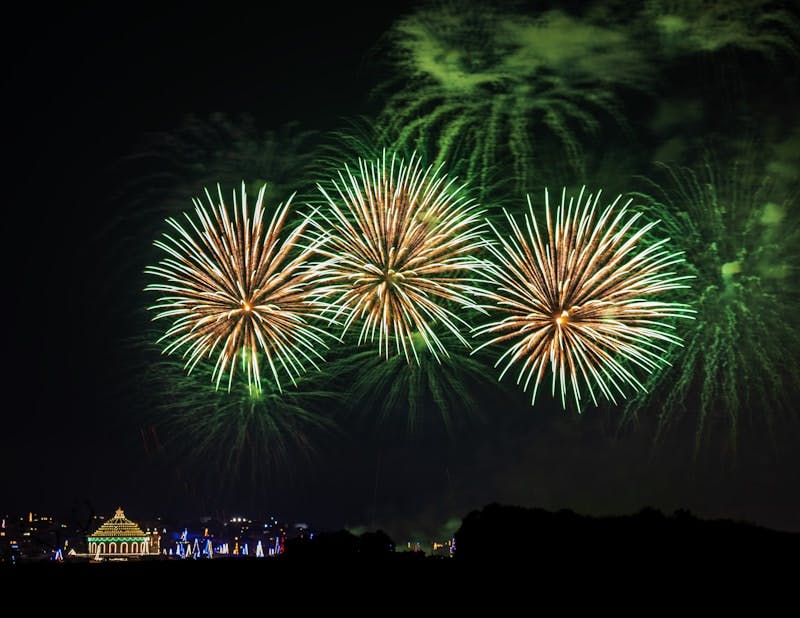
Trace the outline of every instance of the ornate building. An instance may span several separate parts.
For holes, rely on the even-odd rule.
[[[126,557],[147,555],[151,553],[151,537],[142,531],[138,525],[126,518],[122,509],[118,507],[114,517],[105,522],[92,534],[87,537],[88,550],[91,555],[98,557]]]

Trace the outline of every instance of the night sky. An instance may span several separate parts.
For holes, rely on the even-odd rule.
[[[534,409],[524,393],[487,394],[482,417],[462,419],[450,435],[434,422],[408,433],[401,419],[378,424],[347,419],[342,429],[318,436],[313,456],[291,456],[265,480],[219,479],[216,486],[198,479],[199,462],[180,463],[155,452],[139,379],[140,360],[130,342],[142,336],[145,277],[128,258],[140,243],[151,245],[124,195],[125,159],[141,150],[148,134],[176,129],[188,113],[249,112],[262,129],[278,128],[290,121],[320,132],[341,127],[343,119],[374,112],[376,103],[369,95],[382,76],[381,37],[408,5],[374,6],[368,12],[334,2],[322,8],[295,2],[278,9],[167,7],[151,19],[97,3],[86,9],[30,10],[6,21],[3,34],[5,113],[5,324],[12,345],[7,349],[0,463],[0,511],[65,514],[80,505],[109,516],[121,504],[129,517],[274,514],[318,528],[383,527],[400,543],[415,536],[433,538],[451,521],[492,501],[593,514],[630,513],[650,505],[668,512],[685,507],[704,517],[728,517],[800,532],[800,462],[796,424],[783,432],[777,449],[764,435],[745,440],[734,459],[720,439],[693,455],[693,424],[684,422],[658,447],[653,446],[654,420],[643,414],[638,425],[619,428],[615,410],[590,408],[581,415],[540,396]]]

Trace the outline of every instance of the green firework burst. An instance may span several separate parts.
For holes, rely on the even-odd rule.
[[[219,477],[241,479],[248,476],[254,481],[263,480],[277,472],[284,474],[295,466],[297,456],[307,459],[313,455],[317,438],[336,428],[330,411],[337,405],[340,395],[324,388],[325,379],[322,375],[301,376],[294,386],[280,388],[269,378],[262,379],[261,389],[255,389],[239,372],[229,392],[214,389],[211,377],[211,368],[201,365],[191,375],[186,375],[180,362],[168,357],[149,365],[146,372],[148,391],[156,400],[151,410],[155,416],[154,422],[164,440],[161,448],[169,461],[180,461],[191,467],[192,461],[200,464],[197,469],[214,470]]]
[[[695,0],[647,0],[643,4],[636,24],[646,33],[655,33],[653,40],[659,42],[658,53],[669,58],[699,53],[710,54],[725,50],[737,50],[756,54],[771,60],[777,59],[779,55],[785,55],[797,60],[800,56],[800,25],[795,14],[787,8],[787,3],[773,0],[710,0],[702,2]]]
[[[310,182],[309,168],[314,161],[317,132],[301,128],[298,123],[291,122],[277,128],[263,129],[250,114],[232,115],[217,112],[207,116],[189,115],[174,129],[151,134],[147,138],[140,152],[126,160],[130,169],[129,174],[139,180],[127,193],[143,203],[158,204],[160,210],[158,214],[169,215],[181,210],[189,197],[216,183],[237,186],[244,180],[248,183],[246,189],[254,195],[265,183],[268,188],[267,201],[281,201]],[[140,174],[136,173],[136,165],[140,166]]]
[[[446,359],[438,359],[432,354],[419,334],[413,336],[417,362],[409,363],[403,354],[393,354],[388,359],[378,355],[372,350],[357,350],[333,363],[335,372],[347,377],[347,398],[349,404],[383,423],[400,414],[405,415],[406,430],[413,432],[438,418],[448,433],[453,434],[464,418],[481,418],[481,393],[492,392],[495,396],[501,393],[490,366],[473,356],[450,333],[442,332],[440,336],[444,338],[450,351]]]
[[[492,183],[490,176],[498,166],[507,167],[517,189],[526,187],[539,157],[554,147],[580,171],[584,157],[579,135],[599,129],[601,115],[613,116],[621,123],[615,89],[621,87],[640,88],[647,84],[651,70],[625,30],[595,23],[555,10],[535,15],[486,3],[438,2],[427,4],[398,21],[389,35],[403,87],[389,96],[380,123],[395,142],[395,150],[410,144],[419,150],[436,153],[435,164],[445,160],[463,162],[454,172],[482,188]]]
[[[697,320],[681,327],[685,347],[673,352],[673,368],[653,380],[661,404],[660,432],[690,412],[697,414],[695,448],[711,433],[724,430],[735,448],[744,418],[753,423],[763,422],[771,433],[780,418],[793,414],[800,381],[796,368],[800,357],[800,320],[795,309],[800,301],[797,276],[800,263],[797,191],[792,195],[778,195],[769,178],[763,176],[755,162],[745,160],[720,171],[708,161],[701,170],[659,164],[667,180],[660,184],[649,181],[651,191],[638,194],[652,215],[658,216],[678,247],[685,251],[689,270],[695,277],[691,301],[697,312]]]

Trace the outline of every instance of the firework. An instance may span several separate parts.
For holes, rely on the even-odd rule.
[[[315,159],[311,146],[315,133],[300,128],[296,123],[288,123],[275,130],[263,131],[248,115],[236,116],[215,113],[206,117],[189,115],[177,126],[169,130],[146,135],[137,151],[116,162],[112,169],[121,173],[113,180],[120,190],[109,198],[115,201],[102,228],[103,232],[113,236],[123,259],[115,260],[115,267],[122,270],[130,266],[138,272],[153,259],[149,250],[149,239],[156,237],[165,218],[178,215],[186,210],[187,196],[196,195],[203,187],[226,186],[236,187],[247,178],[247,193],[254,196],[266,183],[265,202],[270,205],[285,200],[295,188],[313,187],[310,163]],[[141,230],[140,234],[131,234],[131,230]]]
[[[796,274],[800,266],[800,228],[797,216],[798,191],[788,186],[780,190],[762,171],[763,157],[753,153],[725,167],[712,163],[710,155],[700,170],[660,164],[665,180],[650,180],[648,192],[637,194],[647,209],[662,220],[664,227],[687,255],[687,268],[695,277],[697,320],[680,326],[685,348],[675,366],[661,376],[653,376],[648,387],[659,394],[661,432],[691,411],[696,426],[695,449],[713,432],[728,438],[728,447],[736,447],[741,417],[766,423],[771,432],[780,416],[795,416],[796,400],[800,385],[800,375],[796,370],[800,348],[800,321],[795,307],[800,303]]]
[[[148,407],[148,415],[153,423],[149,441],[156,450],[163,452],[169,461],[187,469],[197,463],[197,477],[210,473],[216,492],[248,477],[255,482],[274,481],[273,472],[284,476],[297,467],[299,460],[312,456],[318,439],[334,428],[329,408],[339,399],[339,395],[323,388],[325,381],[317,374],[305,374],[296,379],[296,386],[282,388],[266,375],[259,390],[248,384],[242,373],[236,375],[229,391],[214,389],[211,365],[200,364],[190,376],[185,373],[182,362],[173,357],[162,357],[147,364],[142,373],[147,382],[147,393],[153,396]]]
[[[153,214],[159,214],[158,220],[184,210],[185,198],[208,186],[237,186],[243,179],[247,179],[247,192],[254,195],[266,184],[265,199],[269,204],[284,199],[298,186],[313,186],[308,166],[315,160],[312,144],[317,134],[293,122],[272,130],[262,130],[251,116],[214,113],[207,116],[189,115],[174,128],[146,136],[139,151],[124,159],[126,178],[133,179],[123,192],[126,202],[135,204],[137,211],[146,214],[150,220]]]
[[[618,86],[640,89],[649,84],[652,68],[627,31],[614,25],[615,20],[605,19],[599,23],[554,9],[530,15],[520,8],[480,2],[428,2],[397,21],[390,32],[389,56],[393,58],[401,87],[390,95],[380,120],[385,139],[395,150],[408,146],[434,154],[436,163],[446,160],[458,164],[455,170],[480,190],[511,178],[516,192],[528,186],[543,153],[558,148],[574,170],[582,170],[586,159],[579,138],[600,128],[603,117],[622,123],[615,90]],[[497,175],[497,166],[503,166],[509,172]]]
[[[252,218],[248,208],[245,187],[242,183],[240,206],[233,192],[233,215],[231,219],[218,184],[219,202],[216,206],[207,190],[209,208],[195,199],[195,220],[187,212],[185,225],[170,217],[167,222],[177,235],[167,234],[154,244],[168,254],[157,266],[147,267],[146,272],[164,281],[148,285],[146,290],[163,294],[150,309],[157,312],[155,319],[169,319],[171,324],[160,341],[167,342],[164,351],[169,354],[182,351],[189,372],[204,358],[216,357],[212,378],[218,387],[226,371],[230,390],[238,358],[250,385],[261,388],[260,354],[264,355],[276,383],[280,389],[279,369],[293,381],[309,364],[317,368],[315,360],[321,360],[319,349],[325,347],[324,331],[312,323],[319,315],[319,306],[311,300],[308,285],[313,276],[309,259],[315,250],[314,242],[303,245],[307,220],[297,227],[281,242],[280,234],[290,209],[291,199],[277,208],[270,222],[265,227],[264,186],[260,190]]]
[[[558,386],[563,407],[570,387],[579,410],[583,384],[596,406],[595,386],[604,397],[616,403],[615,393],[625,397],[624,387],[644,388],[632,370],[654,371],[661,366],[665,347],[681,343],[670,322],[675,318],[689,317],[693,311],[685,304],[652,300],[653,295],[684,287],[686,276],[678,276],[670,269],[683,260],[680,254],[667,251],[665,238],[645,245],[643,241],[656,222],[638,226],[639,214],[627,215],[628,202],[619,208],[620,196],[597,216],[600,192],[584,199],[584,191],[567,202],[566,189],[553,219],[548,194],[545,190],[546,239],[540,229],[529,198],[524,228],[509,213],[505,213],[513,233],[507,238],[492,226],[499,243],[489,247],[496,261],[488,274],[493,291],[486,293],[508,317],[476,328],[476,334],[493,336],[477,349],[498,343],[508,346],[495,365],[505,364],[500,378],[516,363],[522,363],[517,382],[524,382],[524,390],[534,381],[532,403],[549,364],[551,370],[553,396]]]
[[[800,55],[800,24],[795,13],[786,6],[771,0],[712,0],[705,2],[696,2],[689,0],[667,3],[656,0],[648,0],[642,4],[641,13],[637,19],[640,29],[660,44],[656,53],[673,57],[694,53],[713,53],[722,50],[735,50],[751,52],[769,59],[775,59],[780,55],[786,55],[796,60]]]
[[[440,423],[451,436],[465,418],[480,419],[482,415],[480,395],[490,391],[493,403],[505,392],[499,392],[490,367],[464,349],[448,330],[439,334],[449,352],[446,361],[441,362],[432,354],[418,334],[413,339],[419,363],[408,364],[403,354],[393,354],[387,360],[370,350],[356,351],[333,363],[347,382],[347,402],[354,410],[368,414],[371,421],[377,419],[381,422],[392,421],[397,417],[405,421],[405,428],[409,433],[426,429],[432,429]],[[402,427],[389,423],[389,432]]]
[[[357,176],[347,167],[332,184],[334,192],[319,187],[327,203],[314,222],[320,239],[320,252],[326,259],[320,263],[316,280],[319,295],[331,306],[335,319],[343,322],[342,335],[359,320],[362,324],[357,344],[378,340],[378,352],[388,358],[392,344],[410,361],[411,356],[418,360],[414,339],[419,337],[437,359],[448,352],[436,332],[436,326],[445,327],[464,347],[470,344],[461,332],[469,323],[455,312],[478,308],[472,299],[480,292],[473,284],[474,272],[482,263],[474,254],[483,246],[480,208],[463,194],[463,190],[431,167],[423,168],[418,157],[412,155],[408,162],[393,155],[389,159],[384,151],[383,157],[369,163],[359,158]]]

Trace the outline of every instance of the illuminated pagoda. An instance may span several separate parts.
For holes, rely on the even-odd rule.
[[[114,517],[105,522],[92,534],[87,537],[89,553],[97,557],[128,557],[145,555],[150,553],[150,537],[140,529],[138,525],[126,518],[121,507],[116,510]]]

